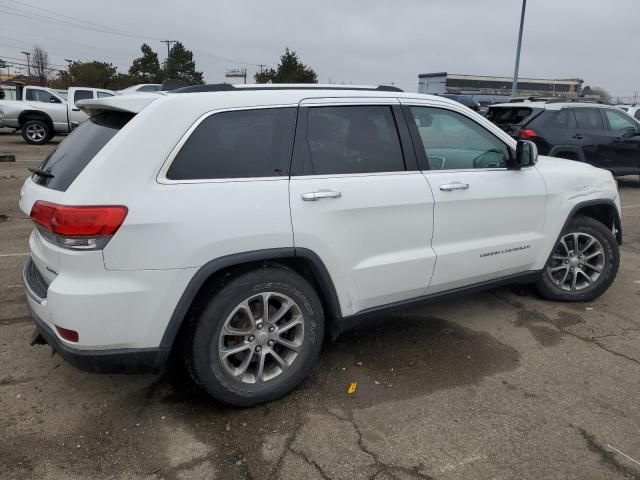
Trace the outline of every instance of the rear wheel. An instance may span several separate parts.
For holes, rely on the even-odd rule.
[[[536,285],[539,292],[544,298],[559,301],[590,301],[602,295],[609,287],[615,278],[619,265],[619,252],[618,245],[611,231],[601,223],[589,217],[578,217],[571,221],[561,236],[559,241],[546,266],[541,278]]]
[[[323,313],[320,301],[313,288],[305,279],[292,270],[279,266],[269,266],[243,274],[221,287],[208,302],[197,318],[192,321],[186,333],[185,364],[194,381],[218,401],[237,406],[250,406],[278,398],[295,388],[307,375],[319,352],[323,336]]]
[[[46,143],[53,137],[53,132],[49,124],[43,120],[33,119],[34,120],[29,120],[24,123],[21,128],[23,138],[27,143],[35,145],[41,145]]]

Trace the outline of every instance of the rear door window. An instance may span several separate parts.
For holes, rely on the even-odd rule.
[[[90,90],[76,90],[74,93],[74,104],[78,104],[76,103],[81,100],[92,99],[93,97],[93,92]]]
[[[32,178],[34,182],[49,188],[60,191],[65,191],[95,156],[133,116],[133,114],[124,112],[105,112],[91,117],[84,122],[62,141],[56,149],[47,157],[39,168],[52,176],[51,178],[34,174]]]
[[[582,107],[584,108],[576,108],[572,109],[579,129],[586,130],[603,130],[605,129],[603,121],[599,110],[595,108]]]
[[[563,129],[573,129],[577,128],[576,121],[574,116],[571,110],[566,108],[561,110],[554,113],[550,123],[552,127]]]
[[[312,107],[308,110],[305,160],[303,169],[304,173],[320,175],[332,175],[404,171],[405,167],[402,149],[392,109],[388,106],[366,105],[368,106],[342,106]]]
[[[211,115],[201,122],[186,141],[174,159],[166,174],[167,179],[174,180],[221,179],[236,178],[288,176],[297,108],[270,108],[223,112]]]

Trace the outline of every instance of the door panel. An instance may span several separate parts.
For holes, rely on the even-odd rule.
[[[437,256],[435,271],[427,293],[433,293],[485,281],[528,270],[534,265],[544,244],[544,211],[546,199],[546,190],[541,177],[535,168],[518,170],[430,171],[423,172],[433,191],[435,203],[432,246]],[[441,186],[457,183],[469,185],[468,189],[441,190]]]
[[[612,109],[601,109],[608,128],[606,132],[609,141],[614,154],[613,156],[616,169],[621,172],[626,171],[634,171],[640,168],[640,126],[630,117],[626,114]]]
[[[466,111],[442,105],[409,105],[405,110],[417,151],[424,154],[425,167],[423,171],[434,197],[434,221],[432,246],[437,258],[433,276],[427,291],[431,294],[526,271],[532,268],[539,256],[539,251],[544,244],[544,215],[546,199],[546,189],[542,177],[535,168],[516,170],[506,169],[514,153],[494,126],[484,124]]]
[[[350,175],[339,177],[317,177],[311,176],[291,177],[290,198],[295,246],[307,248],[318,254],[324,262],[336,286],[344,316],[364,309],[423,295],[434,268],[435,256],[430,244],[433,221],[433,200],[426,181],[421,172],[400,172],[394,174]],[[340,198],[324,198],[314,201],[303,201],[303,194],[322,191],[340,192]]]
[[[307,248],[318,254],[325,264],[334,282],[344,316],[366,309],[423,295],[434,269],[435,255],[430,245],[433,223],[433,197],[425,177],[418,171],[404,116],[398,107],[397,99],[350,99],[314,99],[308,108],[303,101],[298,116],[290,188],[290,202],[295,246]]]

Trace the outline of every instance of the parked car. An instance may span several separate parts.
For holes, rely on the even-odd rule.
[[[542,297],[556,301],[591,301],[607,291],[617,273],[621,238],[620,201],[611,173],[582,163],[539,157],[534,143],[514,139],[477,113],[447,98],[402,92],[394,88],[289,85],[240,87],[213,85],[186,88],[171,94],[122,96],[82,101],[81,108],[92,116],[63,141],[23,185],[19,204],[36,226],[29,239],[31,255],[23,270],[28,303],[40,336],[35,341],[46,341],[69,362],[87,371],[128,373],[160,370],[171,355],[182,360],[193,380],[214,398],[233,405],[248,406],[278,398],[299,384],[312,367],[326,335],[331,337],[368,319],[414,304],[509,283],[535,283]]]
[[[40,145],[48,142],[54,135],[68,133],[81,122],[87,119],[88,115],[80,110],[76,103],[82,100],[115,96],[114,92],[102,89],[79,87],[69,88],[68,95],[70,102],[60,93],[49,88],[32,86],[19,87],[16,93],[19,100],[0,100],[0,127],[7,127],[21,130],[24,140],[30,144]]]
[[[137,84],[116,92],[119,95],[135,93],[139,93],[158,92],[162,90],[162,84]]]
[[[618,105],[618,109],[619,108],[626,112],[631,116],[637,120],[640,121],[640,106],[635,104],[631,105]]]
[[[599,103],[575,102],[564,100],[552,100],[544,102],[527,102],[498,104],[490,107],[488,118],[515,139],[524,139],[533,141],[541,154],[580,161],[609,170],[616,176],[640,174],[640,123],[616,107]]]

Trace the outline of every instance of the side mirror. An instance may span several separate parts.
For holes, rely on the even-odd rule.
[[[530,141],[524,140],[518,140],[516,148],[515,167],[517,169],[534,166],[537,161],[538,155],[538,150],[536,144]]]

